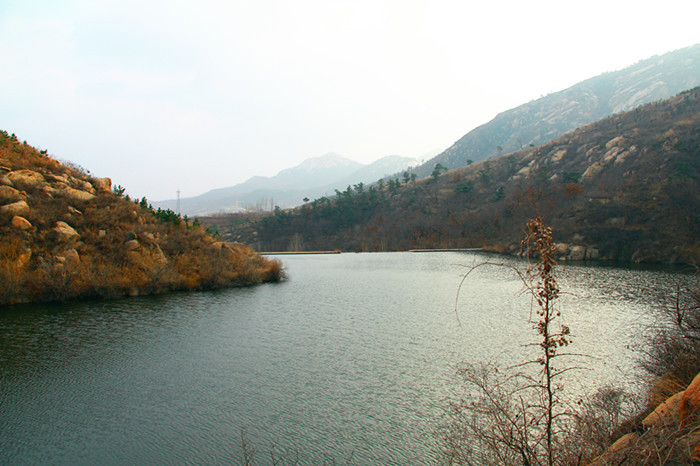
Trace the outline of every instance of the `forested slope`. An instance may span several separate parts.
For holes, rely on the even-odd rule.
[[[376,251],[422,248],[450,248],[477,247],[506,252],[517,250],[522,227],[527,219],[540,216],[554,228],[560,258],[684,263],[700,261],[700,90],[695,88],[670,99],[636,108],[583,127],[540,146],[526,149],[419,180],[397,179],[370,187],[357,185],[331,198],[322,197],[294,210],[276,210],[274,214],[263,218],[240,216],[201,219],[226,237],[247,242],[260,250],[313,250]]]

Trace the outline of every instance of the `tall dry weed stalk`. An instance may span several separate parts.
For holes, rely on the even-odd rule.
[[[544,225],[539,217],[528,222],[528,233],[523,242],[523,247],[538,256],[537,262],[529,266],[526,272],[529,288],[539,307],[537,314],[539,318],[535,328],[542,339],[540,346],[542,350],[542,356],[535,361],[543,367],[534,387],[539,390],[544,390],[546,395],[544,405],[537,407],[544,411],[545,420],[546,456],[548,465],[553,465],[553,440],[555,408],[558,401],[555,396],[556,387],[553,382],[567,369],[556,369],[552,363],[557,356],[557,349],[569,344],[570,329],[565,325],[561,324],[557,327],[555,322],[561,315],[560,311],[556,310],[554,305],[560,291],[554,275],[554,246],[552,242],[552,230]]]
[[[539,356],[503,371],[492,365],[469,365],[458,372],[472,390],[471,397],[450,404],[443,433],[444,444],[443,455],[449,464],[493,464],[554,465],[559,457],[565,457],[562,438],[566,435],[572,416],[558,397],[562,388],[560,377],[572,367],[557,367],[554,363],[557,358],[566,354],[557,351],[570,343],[570,329],[561,322],[561,314],[555,305],[560,292],[555,276],[554,248],[551,228],[545,226],[539,217],[528,222],[526,235],[522,243],[525,254],[534,260],[524,273],[513,268],[536,304],[534,328],[540,340],[532,345],[538,347]],[[471,269],[464,278],[476,268],[487,264],[483,263]]]

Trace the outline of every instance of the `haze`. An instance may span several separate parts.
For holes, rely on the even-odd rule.
[[[87,1],[24,1],[0,1],[0,41],[2,45],[0,127],[61,160],[77,163],[97,176],[108,176],[134,196],[156,200],[173,198],[177,189],[187,198],[214,188],[235,185],[254,175],[272,176],[283,169],[331,151],[365,164],[392,153],[422,159],[446,148],[471,129],[493,118],[497,113],[607,71],[618,70],[640,60],[699,42],[700,3],[695,0],[659,2],[593,2],[335,1],[329,0],[199,2]]]

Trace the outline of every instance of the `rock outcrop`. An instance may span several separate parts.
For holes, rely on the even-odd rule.
[[[12,187],[2,185],[0,188],[0,203],[9,203],[24,200],[24,196],[22,192]]]
[[[88,201],[94,199],[96,196],[90,192],[69,187],[65,187],[57,192],[61,193],[60,194],[73,200],[82,201]]]
[[[679,404],[679,411],[681,422],[681,427],[685,427],[698,421],[698,417],[700,417],[700,374],[698,374],[693,381],[682,394]]]
[[[629,464],[691,464],[700,461],[700,372],[688,387],[684,390],[675,394],[663,402],[641,422],[645,431],[639,432],[631,432],[622,437],[590,464],[595,466]]]
[[[15,215],[11,220],[11,226],[22,230],[26,230],[32,227],[31,223],[26,219],[23,217]]]
[[[111,191],[111,185],[112,183],[110,178],[98,178],[100,179],[95,179],[92,184],[97,191],[103,193],[110,193]]]
[[[1,206],[0,207],[0,212],[8,214],[14,216],[25,216],[30,213],[30,208],[26,201],[22,200]]]
[[[38,172],[26,169],[22,169],[9,172],[6,176],[10,180],[13,185],[17,186],[30,187],[34,187],[44,183],[46,179]]]
[[[62,221],[57,221],[53,229],[53,231],[57,234],[60,239],[65,241],[79,238],[80,236],[78,232],[71,226],[67,223]]]

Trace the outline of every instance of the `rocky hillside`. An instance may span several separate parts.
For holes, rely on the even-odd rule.
[[[240,238],[263,250],[284,250],[288,249],[366,251],[420,248],[453,248],[480,247],[506,252],[519,250],[521,227],[527,219],[539,216],[553,228],[558,246],[558,257],[565,259],[601,259],[644,262],[698,263],[700,255],[700,90],[696,88],[665,101],[644,106],[588,125],[541,146],[530,148],[415,181],[394,180],[385,185],[344,191],[334,199],[319,198],[293,211],[280,211],[262,220],[239,218],[235,225],[226,219],[212,222],[212,227],[233,238]]]
[[[457,168],[467,165],[470,161],[477,162],[534,145],[543,144],[579,127],[614,114],[630,110],[643,104],[666,99],[680,92],[700,85],[700,43],[693,46],[651,58],[619,71],[607,73],[584,81],[565,90],[551,94],[502,113],[489,122],[469,132],[446,150],[417,169],[416,173],[421,177],[429,175],[437,163],[449,168]]]
[[[158,293],[174,290],[201,289],[235,285],[244,285],[280,279],[280,264],[262,258],[244,246],[230,246],[216,240],[198,227],[189,225],[171,211],[155,211],[143,200],[134,202],[122,196],[123,188],[112,189],[110,179],[97,179],[80,169],[62,164],[5,132],[0,132],[0,306],[15,303]]]

